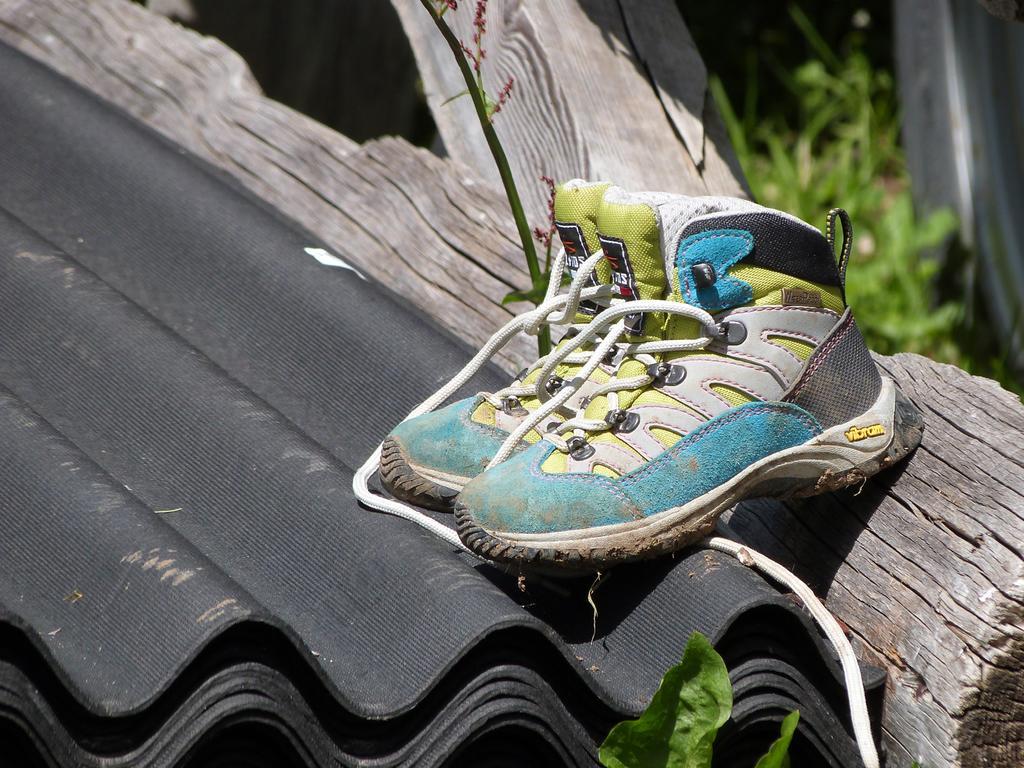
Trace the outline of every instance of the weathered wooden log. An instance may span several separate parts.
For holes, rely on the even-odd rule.
[[[547,192],[537,177],[608,179],[625,187],[685,193],[744,195],[742,175],[708,92],[706,70],[674,1],[654,0],[640,4],[615,0],[527,2],[523,0],[495,0],[488,4],[484,81],[491,94],[497,93],[509,76],[514,78],[513,98],[493,123],[505,147],[532,224],[543,224],[547,211]],[[448,155],[469,165],[486,180],[497,184],[498,177],[469,99],[448,100],[466,89],[451,53],[418,0],[392,0],[410,39],[422,76],[427,97]],[[468,0],[444,18],[466,43],[472,40],[473,3]]]
[[[199,0],[146,0],[145,7],[218,39],[242,55],[263,91],[271,98],[288,105],[357,141],[393,134],[409,136],[427,133],[431,130],[429,115],[417,91],[418,73],[411,49],[395,12],[389,3],[358,0]]]
[[[1024,21],[1024,0],[978,0],[983,7],[989,12],[997,17],[1007,21]]]
[[[890,670],[890,686],[883,731],[892,766],[907,766],[914,758],[927,767],[1020,765],[1024,760],[1024,475],[1024,406],[994,383],[909,354],[879,360],[926,413],[925,441],[909,461],[850,491],[819,497],[794,506],[761,501],[741,505],[729,520],[743,540],[790,565],[809,581],[856,636],[864,656]],[[344,257],[475,343],[510,314],[499,302],[504,291],[524,280],[513,228],[498,191],[458,162],[440,159],[396,139],[358,145],[261,96],[238,57],[218,42],[191,33],[123,0],[8,0],[0,3],[0,38],[57,68],[226,171],[272,205],[301,222]],[[530,355],[527,342],[504,358],[510,365]]]

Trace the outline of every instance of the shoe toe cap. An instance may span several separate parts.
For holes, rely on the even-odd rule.
[[[471,416],[481,400],[477,396],[454,403],[446,407],[408,420],[398,425],[388,437],[398,445],[406,460],[413,465],[456,476],[471,478],[483,471],[507,435],[501,430],[471,421]]]
[[[613,481],[600,475],[579,473],[545,473],[540,466],[556,447],[545,442],[541,442],[478,476],[466,485],[458,500],[478,526],[490,532],[499,533],[546,533],[590,528],[635,520],[642,516],[640,511]]]

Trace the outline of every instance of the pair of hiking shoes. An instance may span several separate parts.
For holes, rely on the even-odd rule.
[[[570,285],[563,289],[560,267],[547,296],[562,290],[560,308],[537,321],[565,328],[559,344],[502,390],[471,397],[403,422],[386,438],[381,448],[380,479],[390,494],[414,505],[454,513],[459,538],[477,555],[507,564],[599,569],[672,551],[707,536],[721,513],[746,497],[811,495],[858,483],[906,455],[919,443],[923,426],[920,414],[874,362],[845,300],[845,273],[852,233],[845,211],[830,212],[826,234],[792,216],[739,199],[628,192],[608,184],[576,181],[557,187],[553,207]],[[838,260],[834,247],[836,219],[844,231]]]

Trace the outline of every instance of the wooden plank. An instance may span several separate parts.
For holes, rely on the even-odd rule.
[[[1024,0],[977,0],[988,12],[1001,19],[1008,21],[1015,21],[1020,22],[1024,21]]]
[[[234,0],[146,0],[145,7],[220,40],[242,56],[265,93],[357,141],[392,134],[411,136],[430,124],[426,108],[416,93],[418,74],[410,46],[390,3],[359,0]],[[349,108],[358,103],[361,109]]]
[[[722,133],[709,135],[705,125],[717,119],[707,95],[706,71],[673,1],[661,0],[645,2],[641,13],[636,4],[618,0],[552,0],[541,3],[518,0],[491,0],[488,5],[484,79],[489,91],[495,94],[510,75],[515,78],[512,100],[494,122],[505,147],[531,222],[542,223],[546,214],[546,192],[538,177],[608,179],[626,187],[685,193],[745,195],[741,172]],[[426,95],[448,154],[473,168],[490,182],[497,183],[497,175],[468,98],[445,102],[465,89],[455,62],[427,13],[416,0],[392,0],[408,34],[422,74]],[[445,16],[463,40],[470,42],[474,3],[462,0],[457,11]]]
[[[1024,407],[995,384],[911,354],[880,360],[925,412],[928,421],[923,446],[908,462],[868,482],[863,489],[820,497],[792,507],[770,502],[745,503],[729,522],[752,545],[792,566],[815,587],[858,640],[863,654],[890,669],[890,690],[883,728],[893,765],[905,766],[917,758],[927,767],[1019,764],[1024,753],[1024,696],[1022,692],[1024,568]],[[195,35],[122,0],[9,0],[0,4],[0,38],[43,60],[216,164],[277,208],[300,221],[344,257],[476,344],[511,313],[498,302],[509,286],[525,284],[513,228],[499,192],[466,167],[391,138],[360,146],[261,96],[238,58],[217,42]],[[502,360],[511,366],[531,356],[525,341]]]

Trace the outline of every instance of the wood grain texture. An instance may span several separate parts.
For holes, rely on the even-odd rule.
[[[1024,0],[978,0],[979,3],[988,11],[997,17],[1007,21],[1015,21],[1020,22],[1024,21]]]
[[[722,133],[708,134],[707,123],[717,119],[707,95],[706,71],[674,3],[669,0],[633,3],[622,0],[545,0],[493,0],[488,5],[484,79],[489,92],[496,93],[510,75],[515,81],[512,100],[495,120],[532,224],[542,224],[546,216],[546,191],[538,177],[608,179],[625,187],[697,194],[745,194],[740,170]],[[447,152],[496,184],[498,176],[467,97],[444,103],[465,88],[453,57],[419,0],[392,0],[408,34],[422,74],[426,94]],[[465,42],[471,42],[473,3],[466,1],[444,18]]]
[[[357,141],[393,134],[408,136],[423,133],[430,122],[426,107],[416,95],[418,75],[413,55],[393,7],[388,3],[356,0],[148,0],[144,3],[150,10],[180,22],[202,34],[217,38],[241,55],[265,94]]]
[[[771,502],[744,503],[729,521],[745,541],[799,571],[851,629],[863,655],[890,669],[890,687],[883,727],[893,766],[908,766],[916,758],[926,767],[1019,765],[1024,761],[1024,610],[1024,407],[995,384],[911,354],[879,360],[926,413],[925,443],[908,461],[868,482],[863,489],[820,497],[793,507]],[[511,314],[499,301],[509,287],[526,284],[514,232],[500,192],[463,165],[390,138],[358,145],[261,96],[241,61],[218,42],[200,37],[123,0],[5,0],[0,3],[0,38],[53,66],[223,169],[273,206],[297,220],[347,260],[476,345]],[[532,356],[530,340],[522,340],[501,359],[512,368]],[[708,136],[721,126],[709,120]]]

